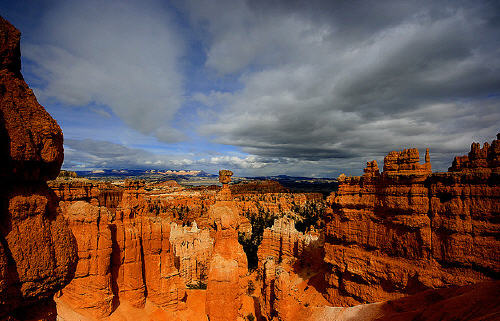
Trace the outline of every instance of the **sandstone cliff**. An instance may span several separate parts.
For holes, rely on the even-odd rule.
[[[322,282],[323,254],[323,240],[320,234],[315,231],[304,233],[297,231],[294,226],[295,222],[289,218],[284,217],[275,220],[273,226],[264,230],[263,239],[258,251],[259,265],[258,272],[262,279],[261,300],[261,313],[271,320],[274,315],[281,320],[293,320],[288,317],[288,313],[307,305],[329,304],[323,298],[318,290],[322,290],[315,283],[315,287],[307,285],[300,287],[302,283],[314,283],[314,279],[319,278]]]
[[[389,153],[384,161],[384,171],[380,173],[376,162],[369,162],[362,177],[339,177],[339,190],[328,198],[331,206],[327,216],[325,258],[330,270],[326,279],[329,286],[327,293],[330,302],[336,305],[346,305],[387,300],[418,292],[426,289],[468,284],[489,279],[498,279],[500,270],[500,226],[497,218],[500,212],[499,141],[495,140],[490,147],[487,143],[481,150],[477,144],[473,144],[468,157],[456,158],[449,173],[432,173],[428,150],[425,163],[420,165],[418,151],[414,149]]]
[[[294,220],[284,217],[275,220],[273,226],[264,230],[262,242],[258,250],[259,267],[262,268],[264,263],[269,257],[273,257],[277,262],[286,264],[292,266],[298,260],[304,258],[304,263],[315,264],[321,264],[322,258],[322,253],[323,241],[319,233],[314,231],[305,233],[302,233],[296,230]]]
[[[498,145],[496,141],[479,153],[472,151],[475,167],[464,161],[448,173],[431,173],[430,154],[426,152],[425,163],[420,164],[418,151],[414,149],[388,153],[382,173],[375,161],[369,162],[362,177],[339,177],[340,189],[328,198],[327,216],[323,217],[324,201],[320,194],[244,191],[236,189],[234,194],[229,184],[230,172],[221,172],[222,190],[192,189],[171,184],[148,184],[137,182],[106,184],[79,180],[50,182],[51,187],[61,198],[61,206],[77,236],[80,260],[77,276],[58,299],[61,305],[86,316],[88,320],[106,318],[129,320],[132,309],[145,318],[181,318],[190,315],[193,320],[207,316],[212,320],[242,320],[249,314],[282,320],[293,320],[304,311],[309,313],[329,304],[348,305],[394,299],[428,289],[468,284],[498,277],[498,225],[495,218],[498,214],[498,168],[489,164],[496,164]],[[251,254],[238,243],[239,239],[254,246],[257,271],[248,270]],[[261,236],[259,242],[253,242],[256,234]],[[322,297],[321,292],[329,299],[330,304]],[[323,218],[327,223],[323,230]]]
[[[58,174],[63,160],[63,135],[58,125],[37,101],[32,91],[25,82],[21,74],[20,39],[20,32],[4,19],[0,17],[0,204],[1,215],[0,244],[0,318],[9,314],[15,318],[23,319],[38,318],[55,319],[55,307],[52,300],[53,294],[67,284],[73,276],[77,259],[75,241],[58,207],[56,195],[47,187],[46,180],[55,178]]]
[[[120,189],[109,185],[89,183],[74,183],[70,186],[56,183],[51,184],[62,198],[60,204],[64,215],[70,222],[70,226],[77,239],[79,260],[74,280],[62,290],[57,299],[58,303],[90,319],[99,319],[109,316],[120,306],[126,306],[137,309],[144,309],[147,301],[162,309],[174,311],[184,308],[185,284],[176,266],[174,253],[170,240],[171,221],[160,217],[148,215],[142,211],[146,208],[143,196],[143,182],[126,182],[124,188]],[[59,311],[61,318],[72,319],[63,312]]]

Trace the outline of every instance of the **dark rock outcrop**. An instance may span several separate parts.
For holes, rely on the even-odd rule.
[[[32,91],[25,82],[21,74],[20,47],[20,32],[7,21],[0,16],[0,219],[0,317],[8,315],[17,319],[43,318],[48,319],[55,318],[55,306],[51,297],[69,282],[73,276],[77,262],[76,243],[66,221],[60,213],[56,195],[48,187],[46,181],[57,177],[63,160],[63,135],[58,125],[37,101]]]

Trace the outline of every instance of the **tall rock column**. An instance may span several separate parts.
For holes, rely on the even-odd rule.
[[[208,213],[211,222],[215,223],[216,229],[216,233],[214,249],[214,254],[210,263],[208,278],[206,301],[206,311],[211,321],[232,321],[237,320],[240,308],[242,304],[241,298],[245,286],[242,281],[242,277],[247,273],[247,259],[242,247],[238,241],[239,210],[232,198],[230,190],[227,184],[230,182],[233,172],[226,170],[219,171],[219,180],[223,185],[222,190],[218,193],[216,203],[210,208]]]
[[[55,319],[55,306],[51,297],[69,282],[73,276],[77,262],[76,243],[66,221],[60,213],[55,194],[47,186],[46,181],[57,176],[63,161],[63,135],[58,125],[37,101],[32,91],[25,82],[21,74],[20,39],[20,32],[7,21],[0,17],[0,319],[9,315],[21,319]]]

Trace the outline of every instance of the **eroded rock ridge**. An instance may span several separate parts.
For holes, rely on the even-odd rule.
[[[25,82],[21,74],[20,32],[7,21],[0,17],[0,210],[1,214],[0,245],[0,318],[7,316],[16,319],[55,319],[55,307],[52,298],[55,292],[63,288],[73,277],[77,260],[75,240],[58,206],[57,198],[52,190],[48,188],[46,181],[57,177],[63,160],[63,137],[60,127],[37,101],[32,91]]]
[[[419,152],[415,149],[389,153],[384,159],[384,171],[380,173],[376,161],[368,162],[362,177],[341,177],[338,191],[329,197],[330,207],[327,215],[325,257],[331,272],[327,274],[328,298],[334,305],[347,305],[388,300],[427,289],[469,284],[483,280],[498,279],[500,270],[499,216],[500,212],[500,162],[500,140],[494,140],[490,146],[487,142],[481,149],[478,143],[473,143],[468,156],[457,157],[448,173],[431,173],[430,157],[427,149],[425,164],[419,164]]]

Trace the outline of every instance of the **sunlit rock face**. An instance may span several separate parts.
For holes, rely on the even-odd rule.
[[[108,318],[125,319],[124,315],[134,310],[146,319],[160,316],[179,319],[243,320],[250,314],[277,320],[308,319],[311,313],[357,313],[355,309],[335,312],[324,307],[350,305],[394,299],[429,289],[468,284],[496,278],[498,266],[497,226],[493,218],[498,212],[498,168],[482,167],[446,173],[430,173],[430,157],[427,152],[425,164],[420,164],[416,150],[391,153],[383,173],[375,161],[369,162],[362,177],[340,177],[340,189],[325,200],[317,194],[288,193],[273,184],[265,183],[260,185],[271,186],[266,193],[259,194],[252,186],[230,185],[226,175],[222,188],[215,190],[188,189],[173,185],[130,181],[112,184],[80,180],[54,181],[49,184],[60,198],[60,208],[69,221],[78,241],[80,262],[74,279],[57,298],[60,320],[70,320],[73,312],[90,320]],[[257,233],[261,233],[261,241],[255,245],[256,266],[249,269],[249,259],[241,246]],[[300,216],[313,209],[321,214],[313,225],[299,231]],[[362,311],[373,311],[363,306]]]
[[[55,195],[47,186],[46,181],[58,175],[63,159],[63,135],[58,125],[38,102],[21,75],[20,32],[7,21],[0,17],[0,204],[1,219],[0,242],[0,319],[9,315],[14,318],[55,319],[55,306],[51,297],[69,282],[74,273],[77,259],[75,240],[64,218],[60,213]]]
[[[169,311],[185,310],[184,296],[186,287],[177,267],[173,248],[170,242],[171,221],[157,216],[141,215],[144,207],[143,191],[144,183],[128,182],[120,189],[103,185],[93,194],[93,183],[77,183],[74,188],[61,188],[61,185],[53,183],[59,190],[72,192],[64,194],[71,200],[60,199],[63,215],[69,220],[71,228],[77,239],[79,260],[74,279],[63,290],[57,298],[58,304],[91,319],[100,319],[110,316],[120,305],[136,309],[144,309],[148,302]],[[65,314],[65,310],[59,310],[62,319],[71,319],[71,315]],[[76,200],[78,196],[83,198],[88,200]]]
[[[321,195],[291,194],[278,185],[266,183],[257,185],[271,186],[266,193],[258,194],[258,187],[251,184],[238,188],[235,196],[232,192],[233,185],[228,185],[212,193],[211,189],[187,188],[171,183],[150,183],[131,181],[109,183],[62,177],[48,183],[60,200],[59,204],[77,239],[80,259],[75,277],[72,282],[57,295],[59,319],[70,320],[76,317],[87,320],[97,320],[105,318],[120,318],[134,310],[146,319],[165,313],[179,317],[194,314],[197,318],[210,312],[213,319],[221,312],[219,300],[221,295],[228,295],[228,289],[237,288],[236,296],[226,302],[237,302],[234,310],[239,318],[260,314],[257,294],[261,292],[256,271],[250,272],[247,263],[247,256],[239,242],[239,235],[252,236],[252,223],[243,213],[251,217],[265,213],[279,217],[285,211],[290,212],[294,207],[302,209],[306,204],[323,202]],[[284,238],[297,232],[289,221],[290,229],[276,229],[277,233],[267,244],[280,242],[280,234]],[[306,253],[303,244],[309,244],[309,239],[300,236],[300,251],[294,254]],[[248,294],[248,285],[251,280],[254,285],[253,297]],[[193,309],[189,302],[203,305],[203,309]],[[318,241],[319,232],[315,231],[311,244]],[[287,262],[292,262],[292,252],[287,251]],[[235,273],[218,273],[222,271],[232,271],[236,265]],[[321,257],[315,261],[322,263]]]
[[[278,261],[288,265],[293,265],[299,259],[304,259],[304,261],[311,261],[310,264],[321,263],[322,257],[322,251],[323,241],[319,233],[315,231],[311,231],[304,233],[297,231],[295,227],[295,222],[289,218],[281,218],[275,220],[273,226],[264,230],[262,242],[258,251],[259,267],[262,268],[264,263],[270,256]]]
[[[500,214],[499,161],[499,140],[494,140],[490,146],[487,142],[481,150],[478,144],[473,144],[469,156],[457,157],[448,173],[430,173],[430,158],[427,150],[425,164],[420,164],[417,150],[413,149],[390,153],[385,157],[384,171],[380,174],[376,163],[369,162],[362,177],[340,177],[340,189],[329,197],[330,207],[327,217],[325,255],[330,271],[325,278],[329,285],[327,296],[334,305],[349,305],[387,300],[418,292],[426,289],[468,284],[497,277],[500,270],[500,242],[498,238],[500,227],[496,218]]]
[[[207,280],[209,263],[211,259],[214,245],[214,240],[210,235],[209,229],[198,229],[196,221],[190,226],[180,226],[175,223],[171,223],[170,238],[169,240],[173,247],[174,255],[178,260],[179,271],[182,278],[186,284],[195,286],[202,283],[206,284]]]
[[[419,320],[445,321],[460,320],[496,320],[500,310],[498,302],[498,295],[500,295],[500,281],[488,281],[460,287],[454,286],[441,289],[431,289],[394,300],[367,304],[362,304],[351,307],[334,307],[330,306],[310,307],[304,307],[292,306],[284,304],[282,309],[278,308],[280,313],[276,319],[281,320],[299,320],[310,321],[329,320],[344,321],[357,320],[370,321]],[[286,284],[286,277],[282,277],[277,292],[278,297],[282,295],[279,288]]]
[[[248,267],[247,258],[242,246],[238,241],[238,229],[242,220],[239,210],[232,198],[231,192],[227,185],[230,181],[232,171],[222,170],[219,173],[219,181],[224,185],[218,194],[216,203],[210,207],[208,212],[210,220],[215,226],[215,241],[213,257],[210,263],[210,268],[208,276],[206,304],[206,308],[207,314],[210,320],[221,321],[237,320],[238,316],[243,317],[240,313],[242,306],[242,298],[246,284],[244,279],[248,271]]]

